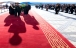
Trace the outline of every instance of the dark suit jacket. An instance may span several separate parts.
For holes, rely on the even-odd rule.
[[[31,5],[28,5],[24,7],[24,10],[30,10],[31,9]]]

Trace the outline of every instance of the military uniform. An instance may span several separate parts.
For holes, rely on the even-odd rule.
[[[38,5],[35,5],[36,8],[38,8]]]
[[[40,5],[41,9],[43,9],[43,5],[44,4]]]
[[[49,7],[48,3],[46,6],[46,11],[48,11]]]
[[[71,14],[73,14],[75,7],[75,5],[73,3],[70,9]]]
[[[61,12],[64,12],[65,8],[65,4],[63,5],[61,5]]]
[[[14,3],[18,5],[15,5],[15,16],[20,16],[21,10],[20,4],[19,6],[18,4],[20,3]]]
[[[67,5],[66,3],[65,14],[66,12],[67,14],[70,9],[70,4]]]
[[[76,14],[76,5],[75,7],[75,16]]]
[[[55,14],[58,14],[60,10],[60,4],[56,4],[55,10]]]

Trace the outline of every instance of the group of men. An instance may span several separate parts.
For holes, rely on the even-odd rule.
[[[27,2],[24,7],[25,8],[21,8],[23,7],[18,4],[20,3],[14,3],[16,4],[11,4],[9,7],[9,14],[11,15],[15,15],[17,17],[18,15],[19,17],[23,9],[24,15],[25,14],[29,14],[28,13],[31,8],[31,4],[30,6]]]
[[[73,14],[74,11],[76,16],[76,8],[75,4],[62,4],[56,3],[58,4],[45,4],[44,3],[43,8],[45,8],[47,12],[49,10],[47,9],[55,10],[55,14],[58,14],[59,12],[59,11],[67,13]],[[42,8],[40,5],[37,5],[34,7],[38,8]]]

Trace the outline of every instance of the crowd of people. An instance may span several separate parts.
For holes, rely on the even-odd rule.
[[[60,12],[63,12],[71,14],[75,14],[76,16],[76,5],[74,4],[62,4],[56,3],[58,4],[41,4],[35,5],[36,8],[43,9],[45,8],[47,12],[50,8],[50,10],[54,10],[56,15],[57,14]],[[12,4],[8,7],[8,5],[6,5],[6,8],[10,8],[9,9],[9,14],[11,15],[20,16],[20,15],[23,10],[24,14],[28,14],[29,10],[31,9],[31,5],[30,5],[27,3],[25,3],[25,7],[23,7],[20,5],[18,4],[20,3],[14,3],[16,4]],[[1,7],[0,6],[0,8],[1,8]]]
[[[72,14],[74,13],[76,16],[76,8],[75,4],[62,4],[56,3],[58,4],[43,4],[35,5],[35,7],[40,9],[41,7],[41,9],[45,8],[47,12],[49,10],[47,9],[54,10],[55,10],[55,14],[58,14],[60,11],[63,12],[67,13]]]
[[[29,10],[31,9],[31,5],[30,5],[27,3],[25,4],[26,6],[25,5],[23,9],[21,5],[18,4],[20,3],[14,3],[16,4],[11,4],[9,7],[9,13],[10,15],[14,15],[17,16],[15,17],[20,16],[20,15],[23,10],[24,14],[28,14]]]

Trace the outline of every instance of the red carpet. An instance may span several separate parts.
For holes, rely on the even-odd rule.
[[[14,17],[12,14],[12,16],[7,13],[0,15],[0,48],[76,48],[65,38],[55,29],[51,26],[44,20],[36,13],[34,11],[30,11],[29,14],[29,15],[17,17]]]

